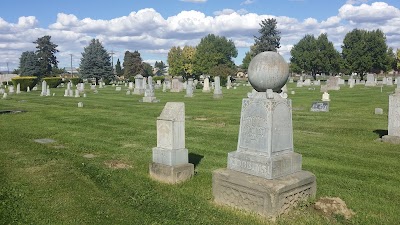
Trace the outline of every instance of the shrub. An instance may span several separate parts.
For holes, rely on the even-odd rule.
[[[62,78],[60,77],[46,77],[41,79],[43,80],[41,81],[45,80],[43,81],[47,81],[46,82],[50,89],[51,88],[55,88],[59,85],[61,84],[62,80]]]
[[[29,87],[31,89],[37,84],[38,80],[39,79],[35,76],[22,76],[24,77],[16,76],[18,77],[13,77],[12,80],[13,85],[16,86],[19,84],[20,84],[20,90],[23,91],[27,91],[27,87]]]
[[[70,78],[65,82],[68,83],[69,81],[72,82],[73,85],[77,85],[78,83],[82,83],[83,81],[83,79],[78,77],[73,77],[75,78]]]
[[[161,80],[161,82],[164,82],[165,78],[164,76],[153,76],[153,82],[157,83],[156,82],[157,80]]]

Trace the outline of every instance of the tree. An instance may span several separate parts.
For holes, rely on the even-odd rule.
[[[159,61],[156,61],[154,66],[157,70],[158,68],[157,75],[159,76],[163,75],[165,72],[166,67],[167,67],[165,63],[163,61],[157,62]]]
[[[254,36],[255,44],[255,48],[253,53],[253,57],[258,54],[265,51],[272,51],[277,52],[277,49],[281,48],[280,47],[280,32],[277,28],[277,23],[276,19],[272,18],[268,18],[270,19],[263,19],[259,25],[262,27],[257,31],[261,34],[259,37]]]
[[[400,69],[400,49],[397,49],[396,54],[397,58],[396,56],[397,60],[397,69]]]
[[[388,64],[390,64],[387,53],[388,48],[386,42],[386,38],[383,32],[379,30],[368,31],[364,30],[355,29],[348,33],[347,33],[343,41],[342,50],[342,55],[344,62],[344,66],[352,72],[356,72],[363,78],[366,72],[375,72],[386,71],[388,68]]]
[[[254,54],[255,48],[255,46],[253,45],[251,46],[250,47],[250,51],[249,51],[245,53],[245,57],[243,58],[241,67],[242,69],[247,71],[247,70],[252,58],[256,55]]]
[[[182,49],[179,47],[173,46],[168,53],[168,57],[167,60],[169,67],[168,71],[170,75],[175,76],[182,76],[185,74],[183,64]]]
[[[222,64],[232,68],[236,67],[234,63],[231,58],[237,57],[237,50],[232,40],[228,40],[224,37],[217,36],[213,34],[210,34],[203,38],[202,38],[200,42],[196,48],[196,52],[194,57],[193,66],[193,70],[195,74],[208,74],[210,69],[215,66]]]
[[[306,72],[311,73],[315,80],[317,73],[326,73],[330,74],[335,73],[340,71],[341,60],[339,52],[334,48],[333,43],[329,41],[326,34],[321,34],[317,39],[312,35],[307,34],[296,44],[292,47],[291,52],[290,67],[291,71],[301,73]]]
[[[388,66],[386,70],[386,71],[390,71],[392,70],[396,71],[397,69],[397,60],[396,56],[394,52],[394,49],[391,47],[389,47],[387,51],[387,59],[389,63],[388,62]]]
[[[149,63],[143,62],[142,65],[143,69],[143,73],[142,74],[144,77],[153,76],[153,68]]]
[[[115,69],[117,76],[122,76],[123,74],[122,67],[121,69],[121,64],[119,59],[118,58],[115,66]]]
[[[36,54],[32,51],[26,51],[21,54],[20,60],[19,71],[21,76],[36,76],[40,75],[41,71],[39,62]]]
[[[57,69],[58,63],[57,59],[55,55],[59,50],[55,49],[59,46],[50,41],[51,37],[47,35],[40,38],[39,38],[34,42],[33,43],[37,44],[36,49],[36,54],[38,58],[41,70],[41,73],[45,76],[50,76],[52,71],[52,67],[56,67]]]
[[[92,39],[89,45],[85,47],[82,56],[80,64],[80,73],[82,78],[95,78],[97,84],[99,79],[109,80],[114,79],[112,72],[112,66],[110,60],[111,58],[108,52],[104,48],[101,43],[98,39]]]
[[[236,70],[231,67],[228,66],[224,64],[220,64],[220,65],[215,66],[210,69],[209,74],[213,76],[219,76],[223,78],[227,78],[230,75],[234,75],[236,74]]]
[[[192,76],[194,73],[194,59],[196,51],[196,48],[191,46],[185,46],[182,50],[182,65],[186,76]]]
[[[124,65],[124,76],[126,79],[130,79],[129,78],[143,73],[143,68],[142,59],[139,52],[136,49],[134,52],[126,51],[125,53],[123,67]]]

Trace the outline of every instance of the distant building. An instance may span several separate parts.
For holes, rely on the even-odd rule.
[[[79,74],[79,68],[72,67],[72,70],[71,67],[64,67],[64,68],[67,73],[75,75]]]

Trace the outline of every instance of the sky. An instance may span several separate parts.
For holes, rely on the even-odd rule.
[[[0,71],[7,71],[7,64],[10,71],[19,67],[19,58],[24,51],[35,51],[36,46],[33,42],[46,35],[50,35],[52,43],[58,44],[56,57],[59,62],[59,68],[70,67],[72,54],[72,67],[79,67],[82,52],[93,38],[99,39],[108,52],[113,52],[113,64],[119,59],[122,63],[125,51],[139,51],[143,60],[153,65],[155,61],[167,62],[168,51],[174,46],[196,46],[202,38],[211,33],[231,39],[238,50],[238,56],[233,60],[237,65],[241,64],[245,54],[254,43],[254,36],[259,36],[260,21],[274,17],[277,21],[277,27],[281,34],[281,47],[278,51],[286,60],[290,61],[290,49],[308,33],[317,36],[326,32],[329,39],[340,52],[345,34],[356,28],[368,30],[381,29],[386,35],[388,47],[400,48],[400,0],[383,0],[379,1],[369,0],[113,0],[15,0],[2,2],[0,9]]]

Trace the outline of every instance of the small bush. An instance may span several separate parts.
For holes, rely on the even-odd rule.
[[[41,79],[43,80],[41,81],[45,80],[43,81],[47,81],[46,82],[50,89],[51,88],[55,88],[59,85],[61,84],[62,80],[62,78],[60,77],[46,77]]]
[[[75,78],[69,78],[66,82],[67,84],[70,80],[71,81],[73,85],[77,85],[78,83],[82,83],[83,81],[83,79],[78,77],[73,77]]]
[[[13,77],[12,80],[13,85],[16,86],[19,84],[20,84],[20,90],[23,91],[27,91],[27,87],[29,87],[31,89],[37,84],[38,80],[39,79],[35,76],[27,76],[21,77],[17,76],[19,77]]]
[[[196,86],[196,89],[203,89],[203,84],[199,82],[198,82]]]
[[[161,82],[164,82],[165,78],[164,76],[153,76],[153,81],[156,82],[157,80],[161,80]]]

